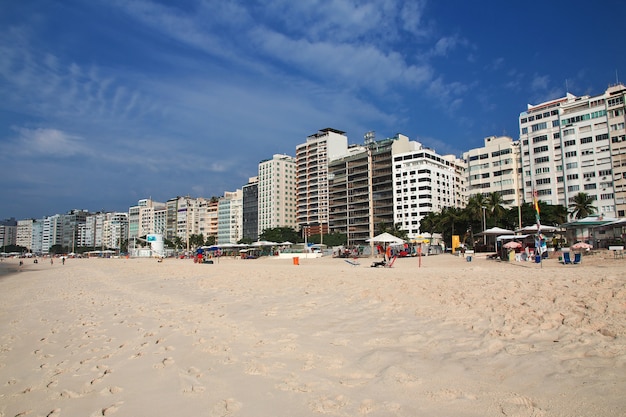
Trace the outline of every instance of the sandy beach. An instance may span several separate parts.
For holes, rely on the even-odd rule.
[[[581,265],[562,265],[552,258],[540,264],[500,262],[477,257],[472,262],[450,255],[424,257],[420,268],[417,258],[398,259],[392,268],[370,268],[371,259],[361,259],[358,267],[333,258],[291,260],[261,259],[254,260],[222,259],[211,265],[184,260],[118,259],[69,259],[65,264],[26,260],[22,272],[15,272],[19,260],[6,260],[0,266],[12,273],[0,274],[0,416],[328,416],[626,416],[626,261],[603,253],[584,257]]]

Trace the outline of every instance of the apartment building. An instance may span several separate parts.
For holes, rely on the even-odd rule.
[[[243,238],[252,240],[253,241],[257,241],[259,237],[259,203],[258,199],[259,187],[259,177],[255,176],[250,178],[247,184],[242,187],[243,203]]]
[[[260,161],[258,169],[258,235],[262,234],[264,230],[279,227],[286,227],[297,228],[296,207],[296,160],[292,156],[276,154],[271,159]]]
[[[599,214],[609,217],[615,217],[626,208],[622,166],[622,161],[626,162],[622,152],[626,146],[624,123],[624,86],[620,84],[609,88],[605,93],[595,96],[576,96],[568,93],[566,97],[535,105],[529,105],[527,111],[521,113],[519,118],[522,166],[523,191],[524,201],[531,202],[535,191],[539,199],[550,204],[558,204],[568,207],[573,201],[574,196],[581,192],[587,193],[596,201],[595,205]],[[620,185],[618,197],[616,185]]]
[[[316,234],[328,229],[329,215],[329,200],[328,167],[329,161],[347,153],[348,147],[348,138],[343,131],[330,128],[325,128],[307,137],[306,142],[296,146],[296,200],[297,204],[296,211],[296,222],[301,228],[305,227],[309,234]]]
[[[368,132],[365,136],[364,145],[351,146],[346,154],[340,157],[332,159],[329,163],[329,220],[330,232],[346,234],[348,245],[365,244],[367,239],[373,236],[381,226],[393,227],[395,221],[394,216],[393,171],[393,155],[410,150],[410,143],[407,136],[399,134],[391,138],[376,141],[374,132]]]
[[[466,175],[463,162],[452,155],[439,155],[433,150],[425,147],[419,142],[411,141],[409,151],[394,153],[393,158],[393,172],[394,180],[393,184],[394,202],[393,206],[395,223],[400,225],[401,229],[407,231],[408,238],[415,238],[421,234],[420,225],[420,220],[430,212],[439,212],[445,207],[454,207],[461,208],[465,206],[465,200],[466,191],[463,179]]]
[[[502,196],[504,208],[518,207],[522,201],[523,191],[521,176],[521,159],[519,142],[505,136],[491,136],[484,139],[484,147],[472,149],[462,154],[467,167],[467,195],[481,194],[485,197],[492,193],[497,192]]]
[[[128,235],[128,213],[115,212],[106,214],[103,226],[103,243],[105,248],[120,250]]]
[[[610,149],[612,162],[613,188],[615,195],[615,209],[617,216],[621,218],[626,217],[626,114],[626,88],[622,83],[608,88],[605,94],[609,130],[610,142]],[[601,179],[601,181],[606,182],[606,180]]]
[[[29,250],[31,250],[33,243],[33,226],[34,220],[32,219],[17,220],[16,245],[27,248]]]
[[[17,222],[14,217],[9,219],[0,220],[0,247],[3,247],[16,244],[17,232]]]
[[[233,192],[225,192],[224,196],[218,200],[218,224],[217,243],[222,245],[225,244],[234,244],[241,240],[243,236],[243,191],[240,189]]]

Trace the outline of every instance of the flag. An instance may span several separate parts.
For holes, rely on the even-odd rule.
[[[540,212],[538,196],[536,189],[534,192],[533,190],[534,203],[536,214],[537,233],[539,234],[540,232]]]

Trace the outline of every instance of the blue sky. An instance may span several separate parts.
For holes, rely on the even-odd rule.
[[[75,209],[124,211],[146,196],[161,202],[178,195],[209,197],[239,188],[256,174],[258,162],[277,153],[295,154],[295,147],[321,128],[330,127],[346,131],[350,143],[362,143],[364,133],[373,129],[379,139],[401,133],[442,153],[456,154],[483,145],[484,136],[504,134],[518,138],[517,118],[527,105],[563,96],[567,89],[575,95],[600,94],[619,77],[626,79],[623,24],[619,22],[626,14],[626,3],[620,0],[527,2],[467,1],[234,0],[230,1],[78,0],[53,1],[22,0],[1,2],[0,9],[0,129],[0,218],[40,217]]]

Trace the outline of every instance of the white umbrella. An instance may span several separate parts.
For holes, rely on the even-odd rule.
[[[367,239],[366,242],[383,243],[400,244],[404,243],[404,240],[392,235],[389,233],[385,232],[385,233],[380,234],[370,239]]]
[[[491,235],[512,235],[516,233],[514,231],[501,228],[497,227],[492,227],[492,228],[484,230],[483,232],[476,234],[476,236]]]
[[[516,232],[523,233],[536,233],[538,229],[536,224],[530,226],[526,226],[521,229],[516,230]],[[557,228],[552,226],[545,225],[541,225],[540,230],[542,232],[553,232],[557,230]]]

